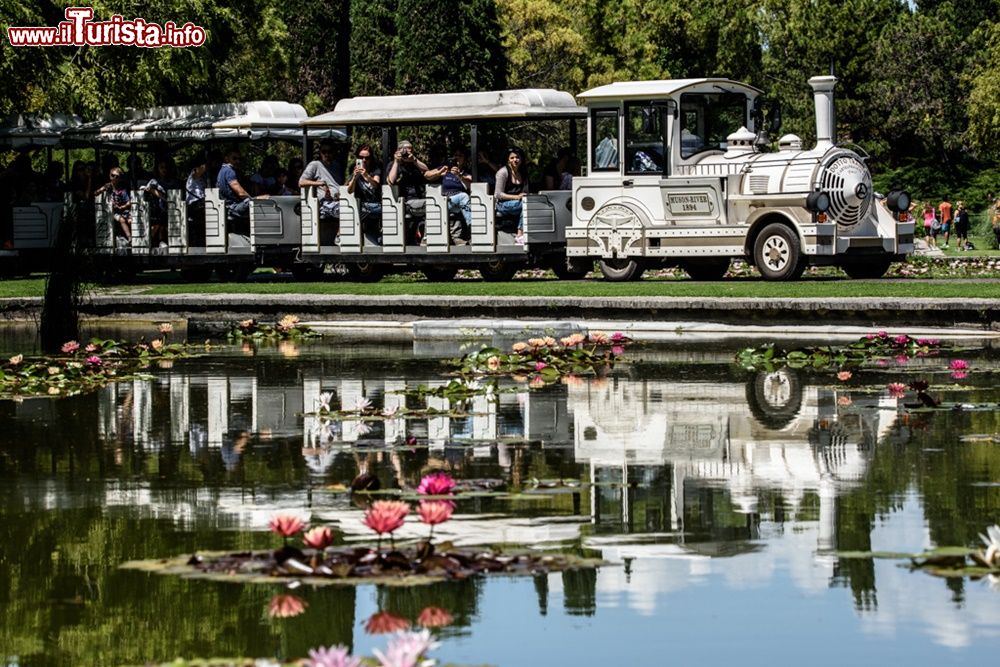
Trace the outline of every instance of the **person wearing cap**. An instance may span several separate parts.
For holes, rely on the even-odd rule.
[[[407,222],[407,243],[417,242],[422,236],[421,228],[425,218],[426,196],[426,180],[425,175],[428,170],[427,164],[420,160],[415,153],[411,142],[402,139],[398,145],[387,173],[387,182],[391,185],[397,186],[403,201]]]
[[[966,250],[967,239],[969,227],[969,215],[962,201],[957,202],[954,223],[955,234],[957,242],[957,250]]]

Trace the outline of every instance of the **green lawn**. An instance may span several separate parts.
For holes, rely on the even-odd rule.
[[[0,280],[0,298],[44,296],[45,278],[29,278],[27,279],[4,279]]]
[[[929,282],[906,281],[888,282],[837,280],[809,280],[792,283],[769,283],[758,280],[729,280],[712,283],[701,283],[672,280],[649,280],[632,283],[613,283],[592,279],[578,282],[514,280],[508,283],[489,283],[477,281],[459,281],[447,283],[413,282],[384,282],[368,284],[341,282],[300,283],[258,283],[240,284],[210,283],[186,285],[159,285],[143,290],[144,294],[316,294],[495,296],[639,296],[792,298],[867,297],[1000,298],[1000,283],[982,282],[974,284],[944,280]]]

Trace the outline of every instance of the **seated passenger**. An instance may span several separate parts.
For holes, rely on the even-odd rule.
[[[298,183],[304,168],[304,163],[302,159],[298,157],[294,157],[288,160],[287,169],[288,178],[287,180],[288,188],[293,191],[293,194],[299,194],[299,187]]]
[[[453,156],[445,165],[427,172],[425,176],[428,181],[441,181],[442,194],[448,199],[448,214],[459,214],[464,222],[464,228],[461,221],[452,221],[449,216],[449,229],[452,245],[465,245],[468,234],[471,227],[471,200],[469,192],[473,178],[467,168],[467,161],[465,151],[459,148],[455,150]]]
[[[205,221],[205,197],[207,165],[205,158],[196,158],[192,164],[185,185],[185,198],[187,210],[188,232],[188,245],[194,247],[204,247],[206,242]]]
[[[354,195],[358,202],[362,227],[366,235],[376,243],[381,245],[381,218],[382,214],[381,195],[381,172],[373,155],[371,145],[364,144],[357,149],[355,166],[347,186],[348,192]]]
[[[575,156],[571,156],[566,167],[566,171],[562,172],[558,190],[572,190],[572,184],[573,178],[580,175],[581,163],[579,159]]]
[[[523,166],[524,159],[522,151],[517,147],[508,149],[506,165],[498,170],[496,174],[496,189],[495,193],[496,207],[496,230],[509,233],[516,229],[515,243],[524,244],[523,217],[523,199],[529,191],[529,186]]]
[[[572,154],[572,150],[568,147],[563,147],[558,150],[556,158],[551,161],[546,167],[544,175],[544,190],[553,190],[560,189],[560,185],[564,174],[568,171],[567,166]]]
[[[127,242],[131,242],[131,208],[132,204],[130,195],[123,172],[119,167],[111,168],[110,176],[111,180],[94,193],[100,195],[109,192],[111,200],[112,216],[115,223],[114,233],[117,238],[122,238]]]
[[[264,194],[277,194],[276,189],[278,162],[277,156],[270,154],[263,159],[259,170],[250,177],[252,194],[256,196]]]
[[[53,202],[59,202],[63,201],[63,196],[67,189],[61,179],[63,172],[63,167],[62,163],[55,161],[50,161],[47,167],[42,180],[42,193],[44,201]]]
[[[426,204],[425,174],[428,170],[428,166],[416,156],[411,143],[405,140],[400,141],[387,175],[388,184],[398,186],[404,203],[404,209],[407,221],[407,243],[413,243],[421,239]]]
[[[219,170],[217,178],[217,185],[226,209],[227,220],[231,225],[227,224],[227,232],[249,236],[249,212],[252,198],[240,183],[237,170],[241,159],[240,152],[234,148],[226,154],[225,161]],[[268,199],[269,195],[260,195],[259,199]]]
[[[291,189],[288,185],[288,174],[287,170],[283,168],[279,168],[276,173],[276,177],[275,190],[274,194],[278,196],[289,196],[296,195],[297,191]]]
[[[173,176],[174,165],[172,160],[168,158],[162,158],[157,161],[155,174],[148,182],[143,189],[146,200],[150,202],[150,243],[152,248],[167,248],[168,244],[167,217],[168,219],[167,191],[180,189],[180,184]]]
[[[332,140],[323,140],[320,145],[319,152],[320,159],[311,161],[305,168],[298,182],[299,187],[316,187],[319,201],[319,219],[321,226],[321,244],[324,233],[322,227],[325,222],[332,235],[331,241],[335,243],[339,233],[339,193],[337,189],[340,184],[339,174],[343,171],[335,161],[334,156],[335,147]],[[329,241],[323,245],[330,245]]]

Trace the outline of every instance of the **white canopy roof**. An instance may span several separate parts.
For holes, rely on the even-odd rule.
[[[13,149],[28,147],[50,147],[59,145],[62,134],[65,130],[81,125],[81,119],[76,115],[57,114],[46,116],[30,114],[20,114],[6,120],[0,130],[0,146]]]
[[[586,103],[601,101],[614,101],[632,99],[650,100],[669,97],[688,88],[705,85],[716,86],[720,89],[729,92],[741,92],[753,94],[758,94],[763,91],[743,83],[724,78],[696,78],[692,79],[658,80],[629,82],[616,82],[602,86],[580,93],[577,97]]]
[[[333,111],[305,120],[302,124],[308,127],[326,127],[340,125],[434,124],[465,120],[476,121],[511,119],[556,119],[586,117],[586,109],[579,107],[570,93],[549,89],[520,89],[514,90],[457,93],[345,98],[339,101]]]
[[[268,138],[296,140],[302,137],[301,121],[308,118],[303,106],[282,101],[253,101],[249,102],[155,107],[144,109],[128,109],[124,114],[117,116],[108,115],[100,120],[82,125],[69,133],[79,142],[122,143],[126,144],[162,141],[202,141],[214,139],[240,139],[255,140]],[[329,136],[343,140],[347,137],[340,128],[330,128],[323,132],[309,132],[310,136]]]

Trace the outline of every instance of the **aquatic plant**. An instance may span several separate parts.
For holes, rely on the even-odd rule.
[[[360,658],[351,657],[348,647],[341,645],[326,647],[319,647],[308,651],[309,658],[306,662],[307,667],[361,667],[363,663]]]
[[[430,532],[428,540],[432,539],[434,526],[445,522],[451,519],[455,506],[453,502],[445,500],[429,500],[427,501],[421,501],[418,505],[417,512],[422,522],[430,526]]]
[[[76,340],[68,341],[61,346],[61,354],[27,358],[21,353],[0,364],[0,394],[16,397],[45,395],[52,396],[73,395],[99,388],[113,382],[141,378],[141,372],[153,362],[162,364],[177,358],[194,356],[194,347],[181,344],[168,344],[162,339],[155,339],[148,343],[141,339],[135,345],[111,340],[93,339],[84,347]]]
[[[987,533],[979,535],[986,548],[982,555],[983,562],[991,566],[1000,566],[1000,525],[994,525],[987,528]]]
[[[968,362],[962,359],[955,359],[950,361],[949,365],[949,369],[953,371],[958,371],[967,370],[969,366]]]
[[[896,398],[901,398],[905,395],[906,391],[906,385],[898,382],[888,383],[887,388],[891,397]]]
[[[777,348],[772,344],[743,349],[737,354],[736,361],[747,370],[772,370],[785,366],[804,369],[825,370],[836,368],[843,372],[849,372],[849,367],[857,368],[869,363],[879,366],[886,366],[892,358],[899,364],[904,364],[911,358],[935,355],[950,348],[937,339],[929,338],[917,338],[907,335],[891,335],[884,330],[864,335],[854,342],[845,346],[810,346],[789,350]],[[844,379],[838,372],[838,379]]]
[[[333,533],[330,528],[323,526],[318,526],[311,529],[303,534],[303,543],[307,546],[321,551],[332,544],[333,540]]]
[[[550,336],[532,338],[514,343],[508,354],[495,347],[486,347],[449,362],[456,373],[466,378],[507,375],[518,381],[527,381],[530,388],[538,388],[569,375],[593,375],[612,367],[616,360],[624,354],[626,345],[632,341],[620,331],[610,336],[603,332],[591,332],[589,336],[579,333],[564,337],[558,342]]]
[[[451,495],[456,487],[456,482],[451,476],[443,472],[434,472],[423,476],[417,488],[417,493],[421,495],[430,495],[434,496]]]
[[[231,325],[227,333],[227,339],[234,341],[240,341],[247,339],[254,341],[277,340],[277,341],[313,337],[321,335],[308,326],[303,324],[297,316],[291,315],[286,315],[274,323],[262,323],[252,319],[245,319]]]
[[[403,525],[410,508],[408,503],[401,501],[380,500],[375,502],[366,510],[363,523],[379,535],[379,549],[382,535],[391,534]]]
[[[292,515],[276,515],[269,520],[268,525],[269,530],[274,533],[283,538],[285,544],[287,545],[287,540],[302,531],[305,527],[305,523],[300,517]]]
[[[431,667],[436,661],[426,659],[426,654],[441,645],[433,639],[428,629],[420,631],[410,632],[400,632],[391,639],[385,653],[375,648],[373,652],[382,667]]]

